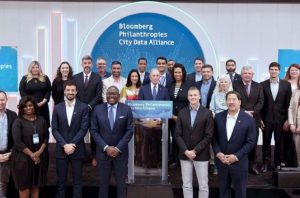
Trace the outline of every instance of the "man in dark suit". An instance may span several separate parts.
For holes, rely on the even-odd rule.
[[[220,188],[220,198],[231,198],[231,183],[233,186],[235,197],[242,198],[246,198],[247,194],[246,189],[247,189],[248,171],[248,154],[252,148],[256,145],[257,138],[256,137],[256,125],[255,120],[241,109],[240,110],[241,101],[241,97],[239,93],[234,91],[231,91],[226,94],[226,103],[228,108],[229,109],[215,115],[215,131],[213,147],[216,157],[216,164],[218,169],[218,173]]]
[[[82,58],[82,62],[83,72],[77,73],[79,74],[74,75],[74,80],[76,84],[77,88],[77,98],[82,102],[87,104],[89,112],[98,104],[102,104],[102,86],[103,88],[101,77],[95,73],[93,73],[91,69],[93,65],[92,61],[92,57],[88,55],[87,55]],[[96,146],[94,141],[91,137],[90,140],[91,153],[92,161],[92,165],[96,167],[96,163],[95,156]]]
[[[12,129],[12,125],[14,121],[17,117],[17,114],[13,111],[10,110],[6,108],[7,102],[8,100],[7,95],[4,91],[0,90],[0,137],[1,135],[0,142],[0,185],[0,197],[6,197],[6,194],[10,176],[10,160],[11,152],[13,144]]]
[[[197,87],[190,87],[188,91],[188,95],[189,105],[183,108],[180,112],[177,118],[176,127],[176,139],[178,146],[180,150],[179,155],[180,160],[183,184],[183,191],[184,197],[193,197],[193,175],[192,173],[195,166],[199,187],[198,197],[208,198],[209,194],[208,179],[208,161],[210,157],[209,151],[209,147],[213,137],[214,127],[214,123],[212,113],[211,111],[200,105],[200,92]]]
[[[125,182],[127,173],[128,153],[128,144],[133,134],[133,116],[130,107],[122,103],[118,103],[120,95],[117,86],[112,86],[107,89],[107,103],[96,106],[92,114],[92,121],[91,132],[97,144],[97,158],[100,183],[98,198],[108,198],[108,190],[112,171],[114,172],[117,188],[117,198],[126,198],[126,186]]]
[[[74,81],[70,80],[65,83],[64,88],[65,97],[65,101],[60,103],[55,106],[52,119],[52,133],[55,138],[57,142],[56,147],[56,166],[58,182],[57,183],[57,191],[56,198],[64,198],[68,171],[68,166],[70,162],[72,167],[73,185],[73,197],[80,198],[82,197],[82,186],[81,182],[82,174],[82,166],[86,155],[84,139],[88,129],[88,112],[87,105],[81,102],[76,98],[77,90],[76,85]]]
[[[173,80],[171,76],[167,71],[167,59],[164,57],[158,57],[156,60],[156,67],[159,72],[160,75],[159,84],[165,87],[169,87],[172,83]]]
[[[233,88],[236,91],[241,95],[241,106],[244,111],[251,116],[255,118],[257,127],[256,129],[257,133],[256,134],[256,138],[258,139],[259,132],[259,128],[261,124],[261,112],[264,102],[263,88],[260,84],[254,81],[253,80],[254,73],[252,67],[250,66],[244,66],[241,72],[241,76],[242,80],[240,81],[235,81]],[[250,153],[249,152],[250,171],[258,176],[259,172],[256,166],[256,145]]]
[[[157,167],[161,154],[160,150],[161,130],[161,126],[158,124],[154,127],[149,127],[150,123],[159,123],[159,119],[153,119],[147,120],[142,122],[140,129],[143,135],[142,143],[141,147],[142,151],[142,162],[145,168],[152,168]],[[155,68],[153,68],[150,73],[150,78],[151,82],[146,85],[141,87],[139,91],[139,97],[138,95],[139,100],[170,100],[168,89],[163,86],[159,84],[160,80],[160,75],[159,71]]]
[[[187,75],[187,80],[191,81],[193,83],[197,82],[201,80],[202,80],[202,67],[204,64],[204,60],[202,58],[198,57],[196,58],[195,58],[194,62],[194,66],[195,72],[192,73]]]
[[[272,62],[269,66],[270,79],[260,82],[263,88],[264,96],[264,105],[262,111],[262,119],[264,128],[263,133],[263,149],[262,147],[263,155],[263,163],[262,172],[267,172],[270,165],[271,159],[271,141],[273,130],[274,132],[275,145],[274,158],[274,163],[276,168],[280,168],[280,163],[283,162],[281,145],[284,124],[288,125],[287,118],[288,120],[288,112],[289,104],[292,92],[290,83],[286,81],[279,79],[280,65],[276,62]]]
[[[201,106],[205,107],[209,109],[209,107],[212,95],[216,85],[216,81],[213,78],[213,68],[211,65],[207,64],[206,64],[202,66],[202,80],[195,83],[196,87],[200,90],[201,96]]]
[[[231,80],[232,84],[233,84],[237,81],[243,80],[241,78],[241,74],[240,76],[237,72],[236,74],[236,61],[232,59],[230,59],[226,61],[226,67],[227,73],[229,77]]]
[[[147,67],[147,59],[144,57],[140,57],[138,60],[138,71],[140,75],[141,84],[143,85],[147,85],[146,84],[150,83],[149,72],[146,71]]]

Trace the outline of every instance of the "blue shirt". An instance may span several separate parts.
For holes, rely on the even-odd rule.
[[[200,92],[201,94],[201,105],[205,107],[207,106],[207,98],[209,90],[211,84],[212,78],[207,81],[205,81],[203,80]]]
[[[190,110],[191,122],[191,127],[195,126],[194,125],[195,120],[197,115],[198,110],[200,105],[197,105],[199,106],[195,109],[191,109],[193,108],[190,106]]]

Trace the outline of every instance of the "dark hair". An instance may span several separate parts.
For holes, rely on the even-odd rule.
[[[121,66],[122,66],[121,62],[116,60],[112,62],[111,65],[111,66],[119,64]]]
[[[213,66],[208,64],[204,64],[202,67],[202,69],[206,68],[210,68],[212,72],[213,70]]]
[[[7,99],[7,95],[5,91],[1,90],[0,91],[0,93],[3,93]]]
[[[176,81],[174,76],[175,72],[176,67],[177,68],[181,68],[183,76],[182,74],[182,82],[184,83],[186,79],[186,70],[183,64],[179,63],[175,63],[173,68],[172,71],[172,76],[174,84]]]
[[[269,71],[271,67],[277,67],[280,71],[280,64],[276,62],[271,62],[269,65]]]
[[[240,96],[239,92],[235,91],[229,91],[228,93],[227,91],[226,98],[227,101],[228,96],[232,94],[236,95],[239,101],[240,100],[241,102],[241,94]]]
[[[199,57],[196,57],[194,60],[194,64],[196,61],[197,60],[198,60],[202,62],[203,63],[205,63],[203,58]]]
[[[66,86],[75,86],[77,91],[77,86],[74,80],[72,79],[70,80],[65,81],[63,85],[63,89],[65,90]]]
[[[61,68],[63,64],[67,64],[69,66],[69,70],[68,79],[71,79],[73,76],[73,72],[72,68],[69,63],[70,62],[64,61],[62,62],[61,62],[57,70],[56,77],[57,80],[60,81],[62,80],[62,75],[60,71]]]
[[[137,69],[132,69],[129,73],[127,79],[126,87],[128,87],[132,86],[131,78],[131,74],[135,72],[136,74],[137,72],[138,77],[138,81],[136,85],[136,86],[138,89],[141,85],[140,75]]]
[[[296,68],[296,69],[300,70],[300,65],[298,64],[292,64],[292,66],[291,64],[286,72],[286,74],[284,80],[288,81],[288,79],[289,81],[291,77],[290,76],[290,71],[292,67]]]
[[[231,62],[233,62],[236,66],[236,61],[232,59],[228,59],[226,62],[226,67],[228,63]]]
[[[174,59],[170,59],[166,62],[174,61],[175,63]]]
[[[142,60],[144,60],[147,64],[147,59],[145,57],[141,57],[138,59],[138,63]]]
[[[82,61],[87,60],[91,60],[93,63],[93,60],[91,56],[90,55],[86,55],[82,57]]]
[[[24,111],[25,106],[27,102],[31,102],[33,104],[34,108],[34,114],[37,115],[38,115],[38,107],[35,99],[31,96],[27,96],[29,95],[22,97],[19,102],[18,106],[19,112],[19,116],[23,116],[25,114]]]
[[[162,57],[157,57],[156,62],[157,64],[158,60],[164,60],[167,64],[167,59],[166,58],[161,56]]]

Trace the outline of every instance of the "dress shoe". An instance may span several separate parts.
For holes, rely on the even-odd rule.
[[[263,164],[262,169],[261,167],[261,172],[264,173],[268,172],[268,165],[267,164]]]
[[[259,172],[255,166],[252,166],[251,168],[251,172],[255,175],[259,175]]]
[[[275,171],[280,171],[281,170],[281,166],[280,165],[276,165],[275,167]]]

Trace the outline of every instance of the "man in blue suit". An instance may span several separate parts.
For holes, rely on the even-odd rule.
[[[156,67],[159,72],[160,75],[159,84],[165,87],[169,87],[172,83],[173,80],[171,76],[167,71],[167,59],[164,57],[158,57],[156,60]]]
[[[140,75],[141,84],[143,85],[147,85],[146,84],[150,83],[149,72],[146,71],[147,67],[147,59],[144,57],[140,57],[138,60],[138,71]]]
[[[88,129],[88,109],[87,105],[83,103],[76,99],[77,89],[75,82],[70,80],[64,84],[65,101],[60,103],[55,106],[52,119],[52,133],[57,141],[56,148],[56,165],[58,181],[57,191],[56,198],[65,198],[65,189],[67,177],[68,169],[68,165],[70,162],[72,167],[73,185],[73,197],[80,198],[82,197],[82,186],[81,182],[82,174],[82,166],[86,155],[84,139]]]
[[[126,181],[128,157],[128,144],[132,137],[133,133],[133,116],[130,107],[122,103],[118,103],[120,95],[117,86],[112,86],[107,89],[106,98],[107,102],[101,105],[97,105],[92,113],[91,133],[96,143],[97,147],[96,151],[97,165],[98,167],[100,184],[98,197],[107,198],[111,174],[114,172],[114,174],[117,186],[117,198],[126,198]]]
[[[239,93],[235,91],[231,91],[226,94],[226,103],[228,108],[229,109],[215,115],[215,140],[213,146],[214,151],[216,155],[216,163],[218,170],[218,174],[220,186],[220,198],[231,198],[231,182],[233,185],[235,197],[242,198],[246,198],[247,194],[246,189],[247,189],[248,171],[248,154],[256,144],[256,124],[254,118],[243,111],[240,111],[241,101],[241,97]]]

